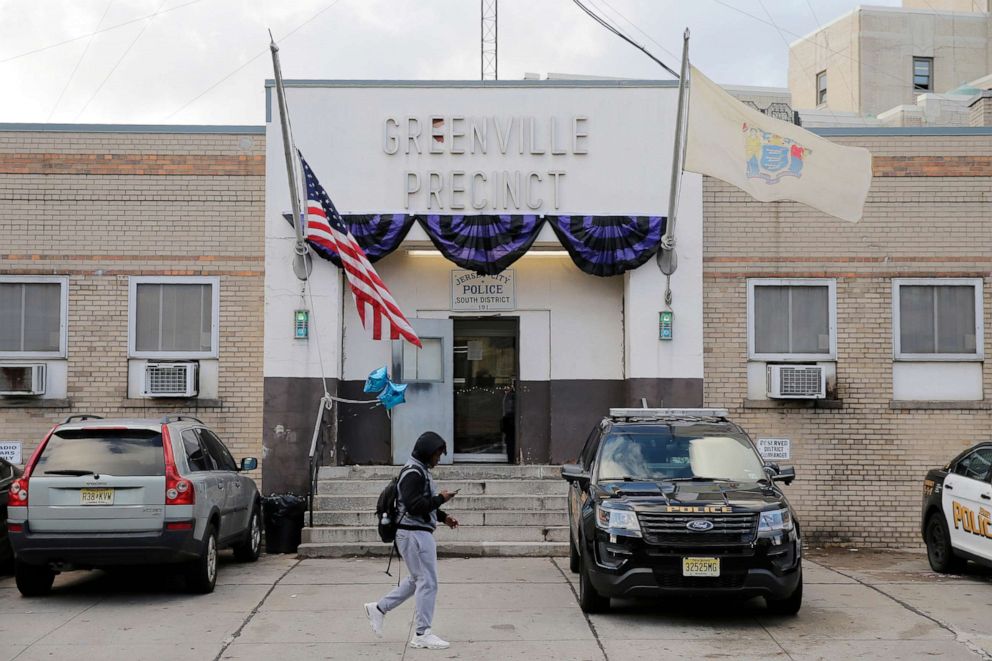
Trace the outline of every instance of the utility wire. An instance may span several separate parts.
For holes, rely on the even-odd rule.
[[[573,3],[594,20],[609,31],[641,51],[651,59],[667,71],[677,79],[680,75],[648,51],[645,47],[634,41],[617,28],[584,5],[580,0],[573,0]]]
[[[77,61],[68,79],[62,89],[56,101],[48,115],[46,121],[50,121],[61,101],[65,93],[73,80],[93,41],[93,37],[97,33],[93,33],[88,40],[84,49]],[[103,22],[114,0],[109,0],[96,28],[99,29]]]
[[[248,66],[257,59],[270,52],[269,46],[262,50],[208,87],[165,117],[163,121],[167,121],[188,107],[220,85]],[[281,39],[276,41],[277,44],[291,36],[329,10],[341,0],[334,0],[309,18],[281,37]]]
[[[619,16],[636,30],[656,45],[667,54],[679,61],[681,61],[681,56],[669,50],[662,44],[656,40],[648,33],[641,28],[615,7],[605,0],[596,0],[610,9],[614,13]],[[588,0],[594,3],[595,6],[594,0]]]
[[[74,120],[78,120],[92,102],[100,92],[141,37],[145,32],[167,0],[161,0],[155,13],[150,16],[137,34],[99,85],[80,110],[76,114]]]
[[[62,46],[66,44],[121,28],[131,24],[139,22],[158,15],[165,14],[192,5],[197,4],[204,0],[190,0],[190,1],[162,11],[125,21],[106,28],[100,29],[93,32],[75,37],[34,49],[1,59],[0,64],[2,64],[38,53]]]

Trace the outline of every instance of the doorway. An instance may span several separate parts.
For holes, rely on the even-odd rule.
[[[516,451],[516,391],[518,375],[519,337],[519,319],[500,317],[496,318],[457,318],[453,320],[453,366],[454,460],[458,462],[514,462]]]

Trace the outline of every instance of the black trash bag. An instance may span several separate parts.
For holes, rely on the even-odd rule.
[[[287,554],[296,553],[301,541],[301,533],[304,526],[304,517],[307,506],[307,499],[292,493],[274,494],[262,498],[264,523],[266,543],[266,552],[270,554]]]

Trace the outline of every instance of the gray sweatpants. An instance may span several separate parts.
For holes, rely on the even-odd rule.
[[[412,596],[416,595],[414,620],[416,633],[421,634],[431,626],[434,613],[437,590],[437,555],[436,542],[432,533],[423,531],[397,530],[396,544],[409,572],[408,576],[394,589],[376,604],[381,612],[386,613],[400,605]]]

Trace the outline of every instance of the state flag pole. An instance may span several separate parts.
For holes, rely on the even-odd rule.
[[[312,257],[306,244],[303,226],[302,206],[300,196],[301,189],[297,177],[295,150],[289,123],[288,111],[280,63],[278,54],[279,48],[275,42],[270,29],[270,47],[272,55],[278,106],[289,185],[292,211],[294,220],[293,225],[296,233],[295,256],[293,266],[295,275],[301,280],[306,280],[312,270]]]
[[[675,138],[674,140],[668,215],[666,223],[666,229],[661,241],[661,248],[656,255],[656,261],[663,274],[670,277],[677,269],[677,260],[675,250],[675,231],[686,146],[685,135],[688,116],[687,111],[689,76],[688,46],[690,34],[688,27],[684,32],[684,38],[677,105]],[[670,306],[672,297],[670,288],[666,288],[666,305]]]

